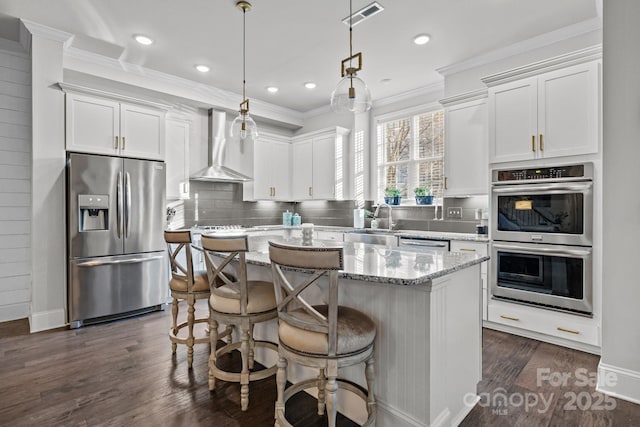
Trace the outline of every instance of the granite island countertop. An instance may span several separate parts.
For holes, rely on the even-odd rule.
[[[314,245],[330,247],[342,246],[344,250],[344,269],[338,274],[341,278],[396,285],[415,286],[430,286],[432,280],[472,266],[488,260],[489,256],[481,256],[469,253],[447,252],[417,252],[408,248],[397,248],[357,242],[340,242],[315,240]],[[246,254],[247,263],[262,266],[270,266],[268,251],[268,241],[263,239],[250,239],[249,246],[251,251]],[[276,237],[270,237],[271,240],[286,244],[301,245],[301,239],[287,239]]]

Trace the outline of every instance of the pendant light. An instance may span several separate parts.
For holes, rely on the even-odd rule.
[[[358,77],[356,73],[362,69],[362,53],[360,52],[354,55],[352,51],[353,46],[352,27],[352,0],[350,0],[349,22],[350,56],[341,62],[341,74],[342,78],[331,95],[331,109],[336,112],[344,112],[348,111],[356,113],[360,113],[370,110],[372,105],[370,92],[363,80]],[[357,67],[353,67],[353,61],[357,59]],[[348,67],[344,67],[348,61]]]
[[[251,4],[246,1],[238,1],[235,6],[243,12],[243,80],[242,93],[243,101],[239,104],[240,106],[239,114],[234,120],[231,125],[230,134],[231,137],[237,135],[243,140],[249,136],[253,139],[258,138],[258,133],[256,124],[249,113],[249,100],[246,96],[246,32],[245,28],[246,16],[246,12],[251,9]]]

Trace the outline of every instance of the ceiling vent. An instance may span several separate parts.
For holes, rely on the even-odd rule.
[[[375,15],[384,10],[384,7],[377,2],[374,2],[353,13],[351,25],[354,26],[363,21]],[[350,17],[348,16],[341,21],[346,25],[349,26],[350,22]]]

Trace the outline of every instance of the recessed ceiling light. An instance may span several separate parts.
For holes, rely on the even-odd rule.
[[[267,91],[271,93],[275,93],[278,92],[279,89],[277,87],[273,86],[269,86],[265,88],[267,89]]]
[[[312,82],[307,82],[303,85],[308,89],[312,89],[316,88],[316,83]]]
[[[205,65],[196,65],[195,67],[198,71],[202,73],[206,73],[210,71],[210,67],[209,67]]]
[[[154,42],[153,39],[143,35],[137,35],[134,37],[137,42],[143,45],[150,45]]]
[[[430,40],[430,36],[427,34],[421,34],[414,37],[413,42],[417,45],[423,45],[429,42]]]

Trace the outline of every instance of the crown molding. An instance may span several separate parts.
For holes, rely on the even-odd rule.
[[[92,88],[82,86],[63,82],[59,82],[57,83],[61,90],[65,92],[78,93],[98,96],[126,102],[149,106],[164,110],[170,110],[171,105],[145,100],[115,93]]]
[[[60,42],[66,44],[68,44],[74,35],[70,33],[66,32],[31,21],[22,19],[21,22],[22,24],[31,35],[37,36],[51,40]],[[23,42],[21,37],[21,43]]]
[[[432,95],[436,98],[440,97],[444,91],[444,81],[443,80],[431,84],[394,95],[376,100],[373,103],[373,109],[378,108],[397,103],[407,100],[422,97],[428,97],[428,95]]]
[[[602,17],[597,17],[565,27],[501,48],[443,67],[436,69],[439,74],[446,76],[491,63],[529,51],[543,47],[590,32],[602,29]]]
[[[332,126],[313,131],[296,135],[291,138],[291,142],[295,143],[311,138],[315,138],[334,135],[346,136],[351,133],[351,129],[346,128],[339,126]]]
[[[488,89],[485,88],[463,93],[449,97],[440,99],[439,103],[446,107],[452,106],[458,104],[470,101],[485,99],[488,97]]]
[[[602,58],[602,44],[593,46],[536,62],[481,78],[481,81],[489,87],[538,74],[542,72],[545,72]]]
[[[131,75],[148,81],[166,85],[170,85],[207,101],[215,107],[231,110],[237,110],[242,98],[240,94],[235,93],[159,71],[150,69],[134,64],[70,46],[67,46],[64,51],[65,58],[83,62],[92,65],[96,65],[105,69],[121,72],[125,72]],[[251,99],[252,115],[266,119],[301,127],[303,123],[303,113],[256,99]],[[71,63],[70,69],[75,69]],[[147,89],[158,90],[151,87]]]

